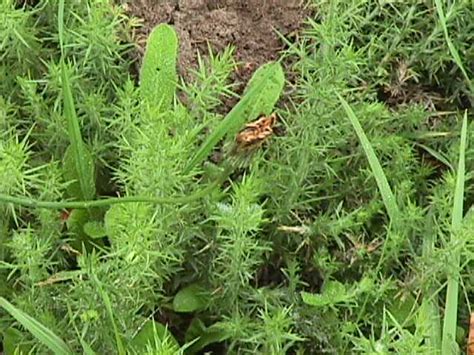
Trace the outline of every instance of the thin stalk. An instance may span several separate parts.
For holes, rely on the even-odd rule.
[[[437,290],[433,281],[429,281],[424,292],[423,305],[421,308],[425,314],[423,318],[428,319],[429,325],[425,335],[427,344],[428,346],[439,354],[441,349],[441,328]],[[426,218],[426,225],[425,237],[423,240],[422,254],[425,259],[431,258],[436,240],[436,233],[433,227],[434,225],[433,214],[430,210]]]
[[[30,198],[14,196],[4,194],[0,194],[0,203],[11,203],[15,205],[32,208],[59,209],[85,209],[101,207],[124,203],[140,203],[163,204],[185,204],[199,199],[210,193],[218,184],[214,183],[206,188],[191,195],[187,196],[163,197],[148,197],[140,196],[118,197],[114,197],[97,200],[75,201],[42,201]]]
[[[444,317],[441,350],[442,354],[456,354],[458,351],[455,341],[456,335],[459,289],[459,272],[454,272],[448,275],[447,286],[446,303]],[[452,214],[451,229],[451,241],[454,245],[458,240],[458,231],[461,229],[463,214],[464,184],[465,176],[465,156],[467,136],[467,112],[465,112],[461,131],[461,136],[458,167]],[[460,251],[458,248],[453,257],[453,263],[454,267],[459,268],[460,262]]]
[[[75,201],[42,201],[31,198],[15,196],[0,193],[0,204],[6,204],[10,203],[16,205],[32,208],[59,209],[86,209],[100,207],[104,207],[117,204],[126,203],[140,203],[163,204],[184,204],[192,202],[210,194],[214,189],[227,179],[230,174],[234,169],[233,165],[229,164],[224,170],[218,179],[202,190],[188,196],[160,197],[131,196],[125,197],[112,197],[99,200]]]
[[[454,62],[458,66],[461,71],[472,94],[474,94],[474,85],[468,75],[463,64],[460,56],[449,35],[447,26],[446,19],[443,7],[443,2],[440,0],[435,0],[435,5],[436,9],[444,35],[449,50]]]
[[[120,355],[125,355],[126,353],[125,347],[122,338],[122,334],[120,333],[116,323],[113,310],[111,301],[108,295],[104,290],[96,275],[92,275],[100,294],[102,297],[105,307],[110,319],[114,332],[116,340],[117,352]]]

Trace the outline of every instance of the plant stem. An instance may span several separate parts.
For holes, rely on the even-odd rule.
[[[189,196],[161,197],[147,197],[141,196],[119,197],[114,197],[98,200],[76,201],[42,201],[30,198],[13,196],[4,194],[0,194],[0,203],[10,203],[26,207],[35,208],[58,209],[86,209],[106,206],[123,203],[141,203],[164,204],[185,204],[199,199],[210,193],[217,185],[217,183],[213,183],[208,187]]]

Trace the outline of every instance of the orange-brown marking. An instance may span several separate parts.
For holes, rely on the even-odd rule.
[[[273,134],[273,127],[275,123],[277,118],[275,112],[269,116],[262,116],[257,120],[246,125],[244,129],[239,132],[236,138],[237,149],[242,150],[252,149],[257,147],[261,145],[265,140]]]
[[[470,318],[469,333],[468,338],[467,351],[467,355],[474,355],[474,313],[471,313]]]

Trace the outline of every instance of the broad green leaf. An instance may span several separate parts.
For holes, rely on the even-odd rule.
[[[82,250],[84,246],[89,249],[91,240],[84,231],[84,226],[89,220],[89,214],[87,210],[83,209],[75,209],[70,212],[68,219],[66,220],[66,224],[68,231],[75,237],[71,242],[72,247],[77,250]]]
[[[88,219],[88,214],[86,210],[77,209],[73,209],[75,210],[70,211],[67,219],[66,222],[67,227],[69,231],[80,236],[84,236],[83,228],[86,223],[87,223]]]
[[[156,344],[160,344],[167,341],[170,347],[175,349],[176,353],[177,353],[180,347],[178,343],[170,331],[163,324],[156,322],[152,320],[148,320],[132,340],[129,344],[129,348],[134,350],[136,352],[140,352],[144,353],[147,348],[155,348]]]
[[[83,229],[85,233],[85,234],[93,239],[102,238],[106,236],[107,234],[106,228],[105,228],[104,224],[97,221],[89,221],[84,224]]]
[[[177,82],[177,73],[176,66],[178,47],[178,39],[175,30],[170,26],[166,24],[159,24],[150,34],[140,73],[140,90],[142,98],[149,104],[160,106],[160,111],[166,111],[170,109],[174,98]]]
[[[54,354],[65,355],[73,354],[65,342],[50,330],[35,319],[14,306],[4,298],[0,296],[0,307],[4,308],[9,314],[13,317],[25,328],[43,344],[49,348]]]
[[[309,305],[316,307],[323,307],[337,304],[343,302],[349,301],[350,295],[347,291],[345,285],[337,281],[326,281],[321,294],[313,294],[306,292],[301,292],[303,302]]]
[[[175,312],[192,312],[204,310],[207,306],[210,298],[210,295],[208,291],[198,284],[192,284],[180,290],[175,296],[173,300],[173,308]]]
[[[248,120],[253,120],[262,114],[269,115],[271,114],[275,105],[278,101],[284,86],[285,80],[284,72],[279,62],[271,62],[263,65],[257,69],[250,79],[244,92],[244,96],[255,87],[259,86],[263,81],[264,85],[263,91],[253,95],[252,103],[248,105],[248,109],[245,113]]]
[[[79,200],[92,200],[95,196],[95,186],[94,165],[92,157],[82,139],[79,121],[76,113],[72,91],[64,56],[64,44],[63,40],[64,30],[64,0],[60,0],[58,4],[58,31],[61,53],[61,63],[60,61],[62,91],[63,97],[64,115],[67,122],[68,132],[68,136],[70,144],[66,152],[66,156],[64,160],[64,172],[69,175],[67,181],[76,181],[79,187],[72,190],[74,193],[73,197]]]
[[[188,328],[185,335],[185,341],[188,343],[199,337],[200,337],[205,333],[207,328],[201,319],[197,318],[194,318]]]
[[[244,125],[247,120],[253,120],[260,114],[269,114],[278,100],[283,89],[285,78],[282,66],[279,62],[272,62],[264,65],[257,70],[251,79],[243,96],[239,102],[216,127],[191,159],[184,171],[185,174],[190,172],[196,165],[201,163],[211,152],[219,141],[226,135],[233,135]]]

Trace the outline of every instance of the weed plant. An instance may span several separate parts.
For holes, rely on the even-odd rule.
[[[188,83],[178,77],[176,69],[179,39],[171,26],[159,25],[150,35],[138,79],[132,75],[130,33],[137,21],[126,17],[121,7],[108,0],[26,2],[3,0],[0,7],[0,332],[4,354],[109,354],[244,353],[283,354],[352,353],[455,354],[465,347],[474,290],[472,280],[474,214],[472,210],[474,153],[472,127],[474,10],[468,1],[442,2],[312,1],[313,13],[296,40],[288,44],[279,61],[260,66],[241,95],[237,95],[230,77],[237,64],[231,46],[220,53],[202,53]],[[246,123],[276,110],[281,133],[251,154],[232,155],[235,135]],[[223,116],[224,100],[240,96],[238,103]]]

